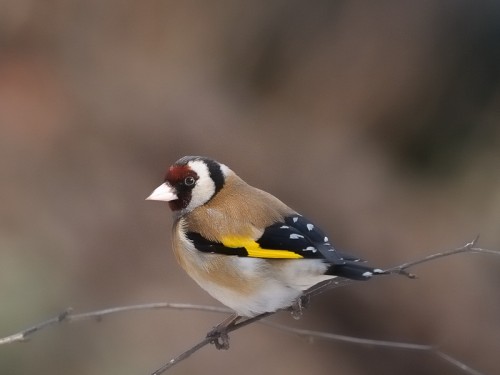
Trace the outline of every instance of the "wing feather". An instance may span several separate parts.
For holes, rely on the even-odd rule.
[[[271,259],[323,259],[329,266],[325,274],[338,276],[358,280],[367,280],[374,274],[384,274],[383,270],[370,267],[362,263],[361,259],[348,254],[339,252],[330,244],[329,240],[322,230],[300,215],[296,214],[284,218],[284,222],[279,222],[267,227],[258,239],[242,236],[229,236],[222,238],[220,242],[208,240],[197,232],[188,232],[187,237],[199,251],[226,255]]]
[[[323,231],[301,216],[297,214],[286,217],[283,222],[278,222],[267,227],[258,239],[244,236],[226,236],[217,241],[209,240],[197,232],[188,232],[187,237],[199,251],[220,254],[275,259],[291,259],[310,258],[323,259],[333,264],[345,264],[343,258],[332,246]],[[352,257],[348,260],[357,259]]]

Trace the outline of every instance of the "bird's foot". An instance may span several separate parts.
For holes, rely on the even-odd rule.
[[[219,328],[219,326],[215,326],[210,332],[209,331],[206,337],[210,339],[210,343],[215,345],[216,349],[221,350],[228,350],[229,348],[229,336],[226,328]]]
[[[207,334],[207,338],[211,339],[210,342],[215,345],[216,349],[221,350],[229,350],[229,341],[228,328],[233,327],[240,318],[241,317],[235,314],[229,317],[215,327]]]
[[[310,297],[306,295],[301,295],[303,296],[298,297],[290,307],[291,314],[293,318],[297,320],[301,318],[303,314],[303,310],[308,307],[310,301]]]

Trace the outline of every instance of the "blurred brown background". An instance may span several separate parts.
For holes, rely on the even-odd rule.
[[[118,305],[161,301],[218,304],[196,286],[177,266],[169,248],[171,217],[166,205],[143,201],[160,182],[168,165],[185,154],[209,155],[229,165],[248,182],[271,192],[321,225],[339,247],[359,255],[382,268],[466,243],[480,233],[482,247],[500,250],[500,7],[498,1],[284,1],[59,1],[3,0],[0,9],[0,337],[73,307],[80,312]],[[421,277],[415,281],[394,277],[334,290],[313,300],[303,319],[297,322],[284,312],[272,319],[294,326],[369,338],[434,344],[485,374],[500,374],[500,258],[469,254],[444,259],[412,269]],[[113,316],[100,323],[84,322],[47,329],[27,343],[0,347],[0,374],[147,374],[200,339],[223,316],[206,313],[161,310]],[[172,374],[218,373],[259,374],[460,374],[430,354],[360,347],[317,341],[313,343],[256,324],[233,334],[229,352],[206,348],[172,370]]]

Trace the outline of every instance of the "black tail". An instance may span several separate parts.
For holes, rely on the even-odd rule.
[[[386,274],[389,273],[380,269],[371,267],[359,262],[346,260],[344,264],[332,264],[327,270],[325,274],[329,275],[333,275],[350,279],[357,280],[367,280],[376,275]]]

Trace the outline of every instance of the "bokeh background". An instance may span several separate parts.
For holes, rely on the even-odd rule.
[[[500,10],[499,1],[285,1],[64,1],[2,0],[0,8],[0,337],[52,316],[70,306],[79,312],[113,306],[160,301],[217,304],[179,269],[169,248],[171,219],[167,205],[143,200],[161,181],[168,165],[185,154],[208,155],[228,164],[247,181],[274,194],[324,227],[339,248],[358,254],[377,266],[386,267],[461,245],[481,234],[480,246],[500,250]],[[272,319],[289,325],[368,338],[434,344],[485,374],[500,374],[500,258],[470,253],[415,267],[419,280],[391,277],[334,290],[315,298],[299,322],[283,312]],[[49,328],[29,342],[0,346],[0,374],[147,374],[197,341],[224,316],[199,312],[157,310],[118,315],[99,322],[82,322]],[[234,332],[228,353],[206,348],[172,370],[171,374],[220,373],[257,374],[460,374],[459,370],[426,353],[359,347],[346,344],[304,340],[259,324]]]

